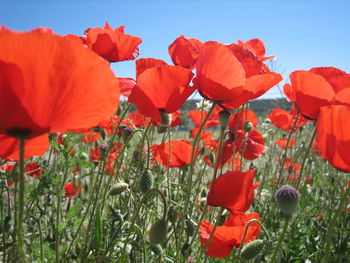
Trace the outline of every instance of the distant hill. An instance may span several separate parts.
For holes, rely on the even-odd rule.
[[[287,110],[289,110],[291,106],[291,103],[287,101],[287,100],[283,98],[278,98],[280,99],[262,99],[254,100],[249,102],[249,108],[253,111],[259,116],[263,117],[270,113],[274,108],[281,108]],[[198,100],[187,100],[180,110],[182,112],[187,112],[191,110],[197,109],[196,104],[200,101]]]

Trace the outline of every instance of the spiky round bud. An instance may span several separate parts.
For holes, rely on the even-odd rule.
[[[152,245],[161,244],[165,242],[167,238],[167,223],[165,220],[161,219],[160,219],[153,224],[150,230],[149,236],[150,240],[150,242]]]
[[[175,207],[174,206],[170,206],[167,213],[167,217],[170,222],[174,224],[175,224],[176,221],[178,216],[178,212],[177,212]]]
[[[279,207],[281,210],[283,216],[287,218],[291,218],[297,206],[300,195],[300,193],[293,187],[289,185],[285,185],[280,188],[280,190],[279,188],[275,194],[275,198]]]
[[[145,193],[149,191],[152,187],[152,177],[149,171],[145,170],[146,171],[142,172],[139,183],[139,188],[142,193]]]
[[[243,124],[243,128],[245,132],[251,132],[249,131],[253,130],[254,126],[253,126],[252,122],[248,121],[245,121]]]
[[[128,189],[128,184],[124,182],[119,182],[117,183],[113,186],[109,192],[109,195],[114,196],[122,193]]]
[[[196,224],[192,221],[194,220],[188,219],[186,219],[184,223],[185,223],[185,231],[188,236],[193,236],[195,232],[196,228]]]
[[[264,241],[260,239],[255,239],[257,240],[252,241],[243,247],[242,251],[241,252],[241,256],[242,260],[247,261],[254,259],[260,252],[263,249],[264,245]]]
[[[227,126],[229,122],[231,113],[227,110],[223,110],[219,112],[219,120],[222,128],[225,129]]]

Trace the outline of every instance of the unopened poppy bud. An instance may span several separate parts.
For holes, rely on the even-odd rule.
[[[159,244],[157,245],[151,245],[150,247],[152,252],[156,255],[161,256],[163,252],[162,248]]]
[[[176,220],[177,220],[178,214],[175,207],[174,206],[170,206],[167,213],[167,217],[170,222],[174,224],[175,224]]]
[[[241,252],[241,257],[243,261],[248,261],[254,259],[260,252],[263,249],[264,245],[264,241],[260,239],[255,239],[257,240],[252,241],[243,247],[242,251]]]
[[[200,193],[201,197],[202,198],[207,196],[207,190],[203,188],[201,191],[201,195]]]
[[[100,159],[102,160],[106,157],[108,150],[108,145],[106,144],[101,144],[99,147],[100,155]]]
[[[249,168],[251,170],[256,170],[257,172],[257,166],[252,163],[250,163]]]
[[[149,191],[152,187],[153,182],[152,181],[152,177],[150,173],[146,169],[141,175],[139,183],[139,188],[142,193],[145,193]]]
[[[122,137],[124,141],[127,141],[130,137],[133,132],[134,131],[130,128],[126,128],[128,127],[122,129]]]
[[[109,192],[109,196],[110,195],[114,196],[120,194],[128,189],[128,184],[124,182],[119,182],[117,183],[113,186]]]
[[[291,218],[297,206],[300,195],[300,193],[293,187],[289,185],[285,185],[278,189],[275,195],[276,200],[278,205],[281,210],[282,214],[285,218]]]
[[[231,113],[227,110],[223,110],[219,112],[219,119],[222,129],[225,129],[227,126],[229,122]]]
[[[170,126],[171,120],[171,114],[166,113],[164,110],[159,110],[161,119],[160,122],[160,126],[157,127],[157,132],[160,133],[164,133],[169,126]]]
[[[150,230],[149,236],[150,240],[150,243],[153,245],[161,244],[165,242],[167,238],[167,223],[165,220],[161,219],[159,220],[153,224]]]
[[[254,126],[253,125],[250,121],[245,121],[243,125],[243,128],[245,132],[251,132],[249,131],[253,130]]]
[[[193,236],[193,235],[195,232],[196,224],[192,221],[194,220],[188,219],[186,219],[184,223],[185,223],[185,231],[188,236]]]
[[[190,255],[191,251],[190,244],[187,242],[182,246],[181,251],[182,255],[185,257],[186,255]]]

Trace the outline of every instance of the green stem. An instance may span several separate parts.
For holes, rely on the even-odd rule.
[[[19,174],[19,183],[18,204],[18,209],[16,230],[17,236],[18,247],[18,251],[20,263],[27,263],[26,254],[24,245],[23,232],[23,226],[24,204],[24,194],[25,190],[24,175],[24,152],[25,140],[24,138],[20,138],[20,143]]]
[[[287,231],[289,223],[289,219],[285,219],[283,229],[278,241],[277,246],[276,246],[271,260],[270,263],[275,263],[277,259],[278,254],[282,244],[282,242],[285,236],[285,234]]]
[[[329,225],[327,230],[326,243],[325,254],[324,254],[327,259],[325,262],[330,262],[331,250],[332,238],[334,230],[334,226],[336,222],[339,215],[343,209],[344,207],[344,205],[347,199],[347,190],[344,190],[341,196],[339,205],[337,210],[336,210],[334,215]]]

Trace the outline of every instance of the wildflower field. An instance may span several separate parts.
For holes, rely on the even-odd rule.
[[[154,58],[144,58],[138,48],[142,38],[124,33],[124,26],[113,29],[107,22],[104,27],[89,28],[81,36],[73,35],[60,36],[45,28],[38,28],[28,32],[16,32],[4,26],[0,28],[0,250],[0,262],[26,263],[31,262],[79,263],[92,262],[252,262],[333,263],[350,262],[350,112],[350,75],[341,69],[326,66],[303,70],[294,69],[287,81],[267,66],[275,56],[267,56],[263,42],[257,38],[230,44],[213,41],[202,42],[196,39],[180,36],[169,44],[169,55],[173,64]],[[287,109],[275,108],[267,115],[259,116],[249,108],[250,101],[258,98],[276,85],[280,85],[290,105]],[[115,76],[110,64],[122,61],[135,62],[136,76]],[[184,110],[183,104],[195,93],[201,94],[195,109]]]

